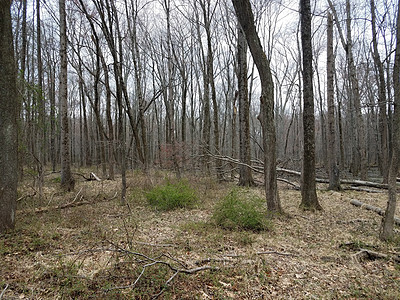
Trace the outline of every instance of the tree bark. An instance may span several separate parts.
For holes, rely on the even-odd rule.
[[[386,211],[382,223],[380,237],[383,240],[388,240],[392,238],[394,234],[393,228],[394,226],[394,218],[396,207],[397,197],[396,184],[396,180],[399,169],[400,161],[400,15],[398,10],[397,14],[396,35],[396,45],[395,58],[393,72],[394,96],[393,134],[393,150],[390,167],[388,185],[389,185],[388,194],[388,199]],[[397,7],[399,11],[400,0]]]
[[[9,229],[13,229],[15,225],[15,217],[17,193],[18,171],[18,127],[17,123],[18,111],[18,98],[16,82],[16,67],[14,57],[13,41],[10,9],[11,1],[0,1],[0,68],[1,72],[0,81],[0,174],[0,234]]]
[[[250,133],[249,119],[250,107],[248,92],[247,65],[247,46],[246,37],[239,24],[238,29],[237,61],[238,65],[238,87],[239,109],[239,155],[241,162],[250,165],[251,164]],[[239,186],[254,186],[254,181],[252,175],[251,169],[243,165],[239,165]]]
[[[65,0],[59,0],[60,26],[60,73],[59,96],[60,105],[61,109],[60,113],[61,119],[61,187],[65,190],[70,191],[74,189],[75,182],[72,175],[70,167],[70,143],[69,130],[68,107],[68,99],[67,95],[68,91],[67,80],[67,52],[66,19],[66,15]]]
[[[242,28],[245,33],[247,42],[253,58],[258,70],[261,82],[260,113],[258,117],[261,123],[263,137],[264,157],[264,171],[265,189],[267,201],[267,209],[272,212],[282,212],[277,186],[276,167],[276,138],[274,114],[274,88],[270,66],[270,63],[263,49],[258,35],[256,29],[254,21],[254,17],[251,6],[250,1],[232,0],[238,20]]]
[[[302,198],[300,206],[306,210],[321,210],[322,208],[319,203],[316,192],[315,155],[315,127],[314,104],[313,86],[312,61],[312,46],[311,23],[311,11],[310,0],[300,0],[301,37],[303,65],[303,129],[304,139],[303,162],[301,190]]]
[[[329,148],[328,155],[329,185],[328,190],[341,190],[340,183],[339,169],[337,164],[336,145],[335,118],[334,91],[334,67],[333,38],[333,21],[332,16],[330,12],[328,12],[327,37],[327,94],[328,116],[328,150]]]

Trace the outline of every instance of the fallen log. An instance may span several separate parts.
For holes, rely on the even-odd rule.
[[[210,155],[215,159],[235,164],[245,166],[257,173],[263,174],[264,170],[262,162],[256,161],[260,165],[255,166],[247,164],[241,162],[237,159],[232,158],[228,156]],[[358,180],[341,179],[339,183],[349,185],[371,187],[381,189],[387,189],[388,185],[386,184],[368,181]],[[301,172],[293,170],[282,168],[277,167],[275,171],[297,176],[301,176]],[[316,178],[316,183],[324,183],[328,184],[330,179],[322,178]]]
[[[380,216],[384,216],[385,215],[385,211],[382,209],[381,208],[370,205],[354,199],[353,199],[349,202],[353,205],[357,207],[364,208],[364,209],[372,211],[380,215]],[[396,217],[394,217],[394,220],[395,224],[400,226],[400,218]]]
[[[361,191],[369,193],[386,193],[385,191],[379,190],[375,190],[366,188],[351,186],[350,187],[346,187],[342,189],[345,190],[350,190],[357,191]]]

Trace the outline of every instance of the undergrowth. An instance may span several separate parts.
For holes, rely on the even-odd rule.
[[[266,217],[267,213],[264,204],[264,200],[247,190],[236,188],[231,191],[216,205],[212,218],[217,225],[225,229],[236,230],[243,230],[260,231],[272,229],[272,224]]]
[[[175,183],[172,183],[168,180],[166,184],[156,186],[148,192],[146,193],[146,197],[150,205],[160,210],[166,211],[175,209],[180,208],[192,208],[197,201],[197,196],[195,191],[185,180],[181,180]]]

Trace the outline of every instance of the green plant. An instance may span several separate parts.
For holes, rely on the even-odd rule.
[[[271,229],[271,224],[266,217],[267,213],[264,204],[264,200],[259,197],[252,194],[248,191],[243,189],[235,188],[221,201],[216,206],[212,218],[217,225],[223,228],[233,230],[246,230],[259,231]]]
[[[188,208],[193,207],[197,200],[197,196],[195,191],[189,185],[185,180],[181,180],[175,183],[167,182],[166,184],[157,186],[152,189],[146,193],[146,197],[150,205],[155,207],[160,210],[172,210],[178,208]]]

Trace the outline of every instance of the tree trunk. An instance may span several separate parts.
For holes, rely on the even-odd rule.
[[[396,46],[395,59],[393,71],[394,97],[394,101],[393,130],[393,150],[390,167],[388,185],[389,183],[387,208],[383,220],[381,228],[380,237],[383,240],[387,240],[392,238],[394,234],[393,228],[394,226],[394,218],[396,207],[397,197],[396,184],[396,180],[399,168],[400,160],[400,75],[400,17],[399,10],[397,14],[396,37]],[[398,4],[398,10],[400,5],[400,0]]]
[[[39,194],[41,198],[43,193],[44,175],[45,156],[46,140],[46,134],[45,127],[46,129],[45,118],[45,107],[43,89],[43,73],[41,36],[40,4],[40,0],[36,0],[36,21],[37,35],[36,39],[37,43],[37,70],[38,74],[37,83],[37,92],[38,114],[38,129],[39,133],[37,143],[39,155],[37,163],[38,176],[39,180]]]
[[[274,89],[271,71],[270,67],[270,63],[263,49],[255,27],[254,18],[251,6],[250,1],[232,0],[238,20],[246,36],[247,42],[260,76],[262,90],[260,100],[260,109],[259,120],[261,124],[263,136],[264,157],[264,171],[265,189],[267,201],[267,209],[272,212],[282,212],[277,186],[276,173],[276,138],[274,114]]]
[[[304,139],[303,162],[302,177],[301,192],[302,196],[301,207],[306,210],[318,210],[322,209],[319,203],[316,192],[315,155],[315,126],[314,107],[312,63],[312,46],[311,23],[311,11],[310,0],[300,0],[301,35],[302,52],[303,60],[303,129]]]
[[[2,73],[0,77],[0,173],[0,234],[9,229],[13,229],[15,225],[15,216],[17,193],[18,171],[18,127],[17,123],[18,113],[18,97],[16,83],[16,75],[14,55],[12,29],[10,9],[11,1],[0,1],[0,69]]]
[[[355,147],[354,151],[356,160],[352,162],[356,165],[354,169],[356,174],[359,169],[360,171],[360,176],[362,180],[366,180],[368,176],[367,175],[367,157],[366,153],[365,132],[365,128],[361,108],[361,103],[358,79],[357,78],[357,74],[352,48],[351,20],[351,13],[350,0],[346,0],[346,10],[347,16],[346,20],[347,34],[347,41],[345,49],[348,62],[351,91],[351,96],[353,101],[355,113],[356,114],[355,118],[356,130],[355,134],[356,140]]]
[[[335,23],[338,30],[340,39],[343,47],[346,53],[346,57],[349,75],[349,95],[356,115],[353,123],[355,131],[353,135],[356,139],[353,144],[353,155],[351,167],[351,171],[356,175],[360,172],[360,176],[362,180],[366,180],[367,176],[367,160],[365,138],[365,128],[362,115],[360,97],[359,87],[352,49],[351,22],[350,5],[350,1],[346,0],[346,10],[347,16],[346,20],[347,34],[347,41],[345,40],[342,28],[340,24],[336,10],[331,0],[328,0],[329,5],[334,15]]]
[[[245,164],[251,165],[250,131],[249,120],[250,107],[248,90],[247,69],[247,46],[246,37],[240,26],[238,26],[238,36],[237,55],[238,71],[237,78],[238,76],[239,120],[239,151],[240,161]],[[243,165],[239,165],[239,186],[254,186],[254,181],[252,175],[251,169]]]
[[[330,12],[328,12],[327,37],[327,94],[328,116],[328,147],[329,151],[327,151],[328,156],[328,160],[329,182],[328,190],[341,190],[340,183],[339,169],[337,164],[336,145],[335,120],[334,89],[334,67],[333,38],[333,21],[332,16]]]
[[[67,52],[66,19],[66,15],[65,0],[59,0],[60,26],[60,73],[59,96],[60,105],[61,109],[60,113],[61,119],[61,187],[65,190],[69,191],[73,190],[75,181],[73,179],[70,167],[70,145],[68,112],[67,81]]]
[[[386,112],[386,87],[384,71],[383,65],[380,59],[378,48],[376,26],[376,21],[375,4],[374,0],[370,0],[372,31],[373,56],[375,65],[377,70],[378,82],[378,96],[379,118],[379,124],[380,146],[379,148],[380,152],[380,160],[379,164],[383,178],[383,184],[388,182],[389,161],[388,138],[388,124]]]

